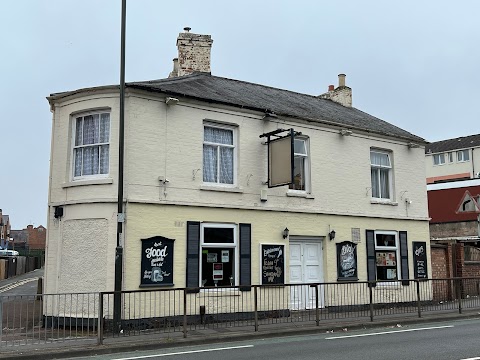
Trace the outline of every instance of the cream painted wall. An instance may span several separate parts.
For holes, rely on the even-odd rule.
[[[396,218],[427,219],[427,207],[425,181],[424,148],[411,149],[400,141],[361,134],[343,137],[335,130],[310,124],[288,120],[275,122],[262,120],[262,115],[213,106],[206,107],[189,101],[181,100],[178,105],[168,106],[160,99],[131,95],[129,102],[130,119],[128,123],[127,161],[128,199],[132,202],[163,203],[199,206],[211,206],[274,210],[290,210],[308,212]],[[261,144],[260,134],[280,128],[291,128],[309,137],[311,160],[311,196],[307,198],[289,196],[287,186],[269,189],[263,184],[267,179],[267,147]],[[237,184],[230,189],[204,186],[202,179],[202,165],[203,125],[206,120],[237,126],[238,151]],[[370,152],[371,146],[392,151],[394,166],[394,202],[387,205],[371,203]],[[261,189],[267,190],[268,198],[266,202],[259,201]],[[169,179],[167,184],[160,183],[158,177]],[[405,197],[413,202],[406,206]]]
[[[472,154],[472,149],[469,150],[470,156],[470,160],[466,162],[457,162],[457,158],[456,151],[453,151],[454,162],[450,163],[448,160],[448,152],[445,153],[445,157],[446,163],[442,165],[434,165],[433,160],[433,154],[426,154],[426,159],[425,163],[426,169],[426,174],[427,178],[431,177],[442,176],[465,173],[470,173],[470,176],[475,176],[474,172],[476,173],[480,172],[480,148],[475,148],[473,151],[473,157]]]
[[[365,229],[381,230],[407,231],[409,243],[409,264],[410,278],[413,278],[413,261],[411,241],[425,241],[429,247],[429,232],[428,221],[399,220],[345,216],[266,211],[236,210],[165,205],[141,204],[128,204],[127,210],[128,216],[125,250],[125,260],[124,285],[126,290],[139,290],[141,270],[141,239],[156,236],[162,236],[175,239],[174,257],[174,281],[175,287],[185,287],[186,271],[186,229],[187,221],[213,222],[224,223],[250,223],[252,227],[251,264],[252,284],[260,284],[260,269],[259,244],[264,243],[282,244],[286,245],[287,262],[286,279],[288,283],[288,240],[283,239],[282,232],[285,227],[290,228],[290,236],[309,236],[324,237],[323,246],[324,282],[336,282],[337,278],[336,249],[335,243],[352,240],[351,235],[351,228],[360,228],[361,240],[357,248],[358,272],[360,281],[367,281]],[[334,241],[328,240],[327,236],[329,227],[336,230],[336,237]],[[428,253],[429,277],[431,277],[430,255]]]
[[[114,285],[114,270],[116,238],[116,204],[81,204],[65,206],[64,215],[60,220],[54,219],[52,213],[49,219],[48,238],[46,256],[44,292],[49,294],[69,292],[88,292],[113,291]]]
[[[363,134],[341,137],[338,130],[290,120],[272,122],[263,120],[260,114],[213,106],[206,107],[183,99],[175,106],[167,106],[162,98],[132,93],[127,97],[126,106],[125,172],[125,197],[131,202],[166,203],[199,206],[211,206],[275,210],[295,209],[295,211],[362,216],[423,219],[427,218],[424,153],[423,148],[411,149],[404,142]],[[100,92],[64,100],[55,105],[53,128],[52,166],[49,205],[63,205],[73,203],[116,201],[118,158],[118,99],[116,94]],[[309,138],[311,161],[311,193],[308,198],[290,196],[287,187],[269,189],[263,184],[267,179],[267,149],[258,135],[281,127],[286,128],[293,127]],[[110,174],[105,181],[72,181],[71,159],[72,155],[72,114],[98,108],[111,108]],[[206,120],[237,126],[237,184],[231,188],[206,186],[202,180],[202,169],[203,125]],[[388,205],[371,202],[370,151],[372,147],[393,151],[394,201]],[[259,201],[261,189],[267,190],[268,198],[266,202]],[[170,180],[165,185],[159,181],[159,176]],[[406,197],[413,202],[408,207],[405,201]]]
[[[362,228],[362,242],[359,246],[358,261],[365,261],[364,229],[407,230],[410,240],[429,240],[428,232],[424,149],[409,149],[405,142],[359,133],[346,137],[339,136],[337,129],[289,119],[274,121],[262,120],[262,114],[181,99],[177,106],[167,106],[161,96],[128,91],[126,103],[125,175],[126,223],[125,263],[124,268],[124,289],[138,289],[139,279],[140,238],[159,235],[176,238],[175,284],[183,287],[185,280],[185,224],[186,220],[244,222],[252,223],[254,244],[252,263],[254,271],[253,283],[258,282],[258,255],[254,252],[259,242],[283,242],[280,231],[287,225],[293,235],[326,236],[330,224],[337,232],[336,241],[349,240],[352,226]],[[106,248],[90,258],[102,263],[103,268],[95,272],[103,279],[94,286],[100,290],[112,290],[116,233],[116,209],[118,166],[118,93],[114,90],[103,89],[84,92],[54,101],[49,199],[49,221],[45,292],[64,292],[70,280],[79,284],[78,291],[82,290],[82,281],[76,273],[60,274],[69,267],[58,259],[77,256],[84,246],[67,246],[73,237],[86,241],[93,237],[107,241]],[[267,150],[258,135],[275,129],[292,127],[309,137],[310,144],[312,189],[309,197],[292,197],[286,187],[269,189],[262,183],[267,180]],[[99,108],[111,108],[110,173],[106,180],[71,181],[72,114]],[[237,126],[238,152],[237,183],[233,188],[207,187],[202,183],[203,124],[205,120]],[[378,204],[371,201],[370,180],[370,147],[392,150],[394,167],[394,203]],[[336,266],[333,242],[327,242],[324,249],[325,281],[335,279]],[[63,206],[65,215],[59,221],[53,218],[53,206]],[[267,189],[268,201],[260,201],[261,189]],[[361,279],[367,278],[364,264],[359,266]],[[88,224],[88,231],[81,232],[82,224]],[[159,181],[159,177],[170,180],[165,185]],[[412,204],[406,204],[405,198],[411,199]]]

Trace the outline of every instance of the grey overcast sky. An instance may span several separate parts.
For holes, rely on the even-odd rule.
[[[385,1],[349,0],[339,1],[291,0],[193,1],[127,0],[126,81],[148,80],[168,77],[176,51],[176,38],[185,26],[191,27],[193,33],[210,34],[214,41],[212,51],[212,74],[315,95],[325,92],[329,84],[337,84],[337,74],[345,72],[347,84],[352,88],[354,106],[431,141],[436,141],[480,132],[480,70],[480,40],[480,1]],[[0,0],[0,149],[1,153],[0,178],[0,208],[11,217],[12,229],[21,229],[30,224],[46,226],[51,126],[51,115],[46,97],[51,93],[87,87],[119,83],[121,0]]]

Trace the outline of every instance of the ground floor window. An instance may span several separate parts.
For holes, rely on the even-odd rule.
[[[399,278],[398,244],[397,232],[393,232],[391,231],[387,232],[375,231],[375,248],[376,270],[376,281],[389,280],[398,280]]]
[[[237,284],[237,270],[238,260],[237,262],[238,251],[237,226],[233,224],[225,224],[201,223],[200,242],[200,281],[201,286],[229,286]]]
[[[367,280],[371,282],[370,286],[375,286],[376,282],[393,281],[401,281],[402,285],[408,286],[411,283],[408,281],[409,277],[408,247],[413,243],[408,243],[407,231],[381,230],[366,230],[367,264]]]

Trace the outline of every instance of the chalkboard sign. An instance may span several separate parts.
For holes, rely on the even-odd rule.
[[[262,285],[266,285],[285,284],[285,278],[284,274],[285,270],[285,246],[276,244],[277,245],[263,244],[261,246],[261,281]]]
[[[414,266],[414,279],[428,279],[427,264],[427,253],[426,242],[413,242]]]
[[[338,243],[336,244],[337,248],[337,272],[339,281],[351,281],[358,280],[357,265],[357,245],[356,243],[345,241],[347,242]]]
[[[141,276],[140,287],[144,287],[173,286],[173,268],[174,240],[159,236],[155,236],[147,239],[142,239],[141,270]]]

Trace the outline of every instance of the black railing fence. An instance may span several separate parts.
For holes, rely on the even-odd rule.
[[[319,325],[323,323],[334,324],[336,320],[373,321],[377,318],[421,317],[425,314],[443,312],[461,312],[467,309],[480,309],[480,278],[448,278],[450,279],[406,280],[399,282],[371,282],[294,284],[275,286],[223,287],[128,291],[121,292],[121,317],[120,324],[113,316],[115,292],[0,296],[0,347],[17,345],[75,341],[80,339],[100,344],[107,339],[148,334],[177,334],[184,337],[202,331],[241,328],[257,331],[263,327],[309,323]]]

